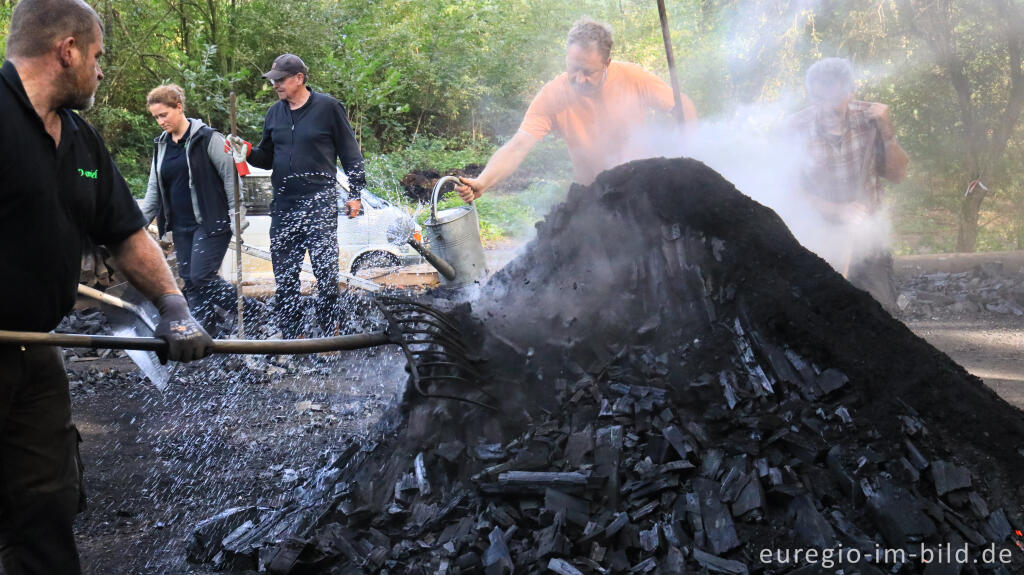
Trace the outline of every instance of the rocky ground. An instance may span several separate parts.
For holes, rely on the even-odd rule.
[[[1019,408],[1024,408],[1024,268],[1014,264],[990,261],[960,272],[930,271],[899,274],[898,281],[901,292],[902,320],[919,335],[977,376],[1009,402]]]
[[[77,530],[85,574],[173,574],[209,572],[184,562],[186,543],[196,522],[216,511],[242,501],[274,502],[279,495],[294,488],[312,470],[325,464],[350,441],[365,435],[385,406],[394,402],[404,376],[404,362],[393,350],[385,349],[343,353],[323,361],[303,360],[283,369],[273,368],[269,376],[257,375],[239,360],[211,359],[201,368],[182,366],[164,394],[140,380],[127,357],[71,357],[68,362],[75,419],[81,433],[90,509],[78,517]]]

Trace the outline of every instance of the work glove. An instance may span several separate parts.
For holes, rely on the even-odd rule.
[[[187,362],[203,358],[209,354],[213,343],[211,338],[198,322],[190,314],[186,300],[181,294],[174,293],[161,296],[155,303],[160,315],[160,322],[156,328],[155,335],[167,342],[167,347],[157,353],[161,363],[165,365],[168,360],[172,361]]]
[[[225,139],[225,152],[231,155],[236,166],[237,171],[240,176],[245,176],[250,173],[246,161],[246,159],[251,152],[252,147],[250,143],[236,135],[228,135]]]
[[[361,199],[350,199],[345,202],[345,212],[348,216],[350,220],[362,214]]]

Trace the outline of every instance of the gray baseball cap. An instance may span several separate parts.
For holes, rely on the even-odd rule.
[[[272,80],[278,80],[298,73],[302,73],[308,77],[308,68],[302,60],[294,54],[287,53],[281,55],[274,60],[270,71],[266,72],[262,77]]]

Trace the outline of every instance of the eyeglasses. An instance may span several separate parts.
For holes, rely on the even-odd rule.
[[[287,81],[290,78],[294,76],[294,74],[293,74],[277,79],[271,79],[270,81],[272,85],[280,85]]]

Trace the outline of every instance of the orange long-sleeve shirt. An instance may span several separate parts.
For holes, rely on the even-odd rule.
[[[671,87],[655,75],[634,64],[614,61],[609,64],[607,76],[599,92],[593,95],[581,95],[571,87],[567,74],[563,73],[545,85],[535,97],[524,117],[519,129],[539,139],[554,131],[566,140],[574,168],[574,181],[588,185],[600,172],[640,156],[631,145],[631,136],[646,125],[653,110],[668,112],[675,106]],[[687,115],[692,117],[692,105],[684,94],[684,111],[690,111]]]

